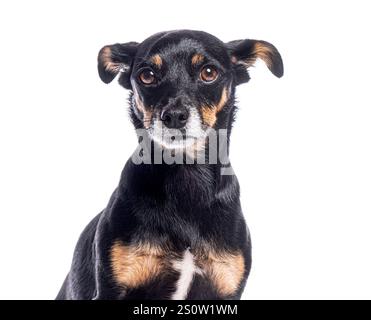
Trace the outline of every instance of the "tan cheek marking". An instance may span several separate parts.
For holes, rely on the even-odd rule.
[[[217,119],[216,116],[215,108],[206,107],[202,107],[202,114],[203,122],[209,126],[209,127],[213,127],[216,122]]]
[[[152,119],[153,113],[152,111],[145,110],[144,112],[143,123],[145,128],[148,129],[150,127]]]
[[[114,280],[120,285],[127,287],[134,288],[142,285],[159,275],[162,268],[162,251],[158,247],[140,244],[135,246],[126,246],[119,242],[115,242],[111,249],[111,264]]]
[[[136,92],[135,90],[134,92],[134,97],[137,109],[143,114],[143,123],[144,127],[148,129],[150,127],[152,119],[153,113],[153,111],[146,108]]]
[[[192,65],[196,65],[200,63],[204,60],[204,56],[200,54],[197,54],[193,55],[193,56],[191,60]]]
[[[163,61],[162,63],[162,59],[160,55],[158,54],[154,55],[153,58],[152,56],[150,60],[159,68],[161,68]]]
[[[240,251],[234,254],[226,253],[220,253],[210,252],[207,258],[201,265],[221,296],[228,296],[234,294],[239,288],[245,272],[245,268],[244,259]]]
[[[209,107],[208,106],[202,107],[201,112],[204,123],[211,127],[213,127],[216,122],[217,118],[217,113],[220,112],[225,105],[228,99],[228,95],[227,88],[223,88],[223,91],[220,99],[217,105]]]
[[[217,105],[216,106],[216,111],[217,113],[221,111],[221,110],[225,105],[228,99],[228,94],[226,86],[224,89],[223,87],[223,91],[220,99]]]

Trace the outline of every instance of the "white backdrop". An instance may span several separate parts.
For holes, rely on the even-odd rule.
[[[74,247],[82,229],[106,204],[119,179],[120,172],[135,146],[135,134],[127,114],[126,92],[115,82],[107,86],[100,81],[96,68],[96,56],[102,45],[133,40],[139,41],[158,31],[186,28],[203,30],[214,34],[225,41],[243,38],[255,38],[271,42],[281,51],[285,66],[285,77],[277,80],[261,62],[251,72],[252,80],[238,88],[239,112],[232,135],[231,160],[241,185],[242,205],[253,238],[253,267],[243,298],[248,299],[288,299],[371,298],[371,161],[370,36],[369,1],[149,1],[15,1],[0,3],[0,198],[0,299],[51,299],[55,297],[69,268]]]

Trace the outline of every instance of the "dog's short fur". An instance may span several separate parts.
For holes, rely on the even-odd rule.
[[[221,175],[222,163],[166,164],[136,164],[130,159],[124,168],[121,179],[106,208],[88,224],[78,241],[70,271],[56,299],[240,299],[251,265],[251,249],[250,238],[240,206],[238,182],[235,175]],[[166,142],[156,132],[156,128],[167,122],[168,126],[181,127],[191,133],[192,141],[186,141],[185,150],[209,149],[207,136],[210,129],[227,129],[228,143],[235,112],[235,87],[250,80],[248,69],[260,57],[275,76],[283,76],[283,64],[277,49],[268,42],[253,40],[239,40],[226,43],[207,33],[198,31],[181,30],[155,34],[141,43],[133,42],[104,46],[98,55],[98,69],[100,77],[105,83],[109,83],[119,74],[119,84],[131,91],[130,102],[130,115],[136,129],[144,129],[153,145],[161,146],[162,150],[182,149],[174,142]],[[165,127],[164,135],[170,135]],[[166,118],[166,112],[172,113]]]

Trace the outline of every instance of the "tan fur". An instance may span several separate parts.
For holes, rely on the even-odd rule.
[[[264,43],[258,41],[255,43],[249,58],[241,62],[247,66],[248,67],[252,66],[256,61],[259,58],[263,60],[265,62],[269,69],[271,69],[273,64],[272,59],[272,57],[274,53],[272,52],[272,48],[268,46]],[[238,62],[237,58],[233,56],[232,59],[231,57],[233,63],[238,63]]]
[[[152,108],[146,108],[144,105],[137,92],[135,88],[134,90],[134,94],[135,104],[137,108],[143,115],[143,123],[144,127],[148,129],[150,127],[153,115],[153,111]]]
[[[233,295],[237,291],[240,286],[245,272],[245,268],[244,259],[240,252],[231,253],[223,252],[217,252],[212,250],[207,253],[205,258],[201,259],[200,266],[204,271],[205,276],[209,278],[217,290],[220,295],[225,296]]]
[[[150,60],[159,68],[161,68],[161,67],[163,63],[161,56],[159,54],[155,54],[157,55],[152,56]]]
[[[196,65],[200,63],[204,60],[204,56],[200,54],[197,54],[193,55],[193,56],[191,60],[192,64],[192,65]]]
[[[258,58],[262,59],[262,60],[267,64],[268,68],[272,68],[272,57],[273,53],[271,49],[271,48],[260,42],[257,42],[254,46],[253,54]]]
[[[163,267],[163,251],[158,247],[147,244],[140,244],[133,246],[126,246],[119,242],[115,242],[111,249],[111,265],[114,278],[118,284],[125,287],[134,288],[147,283],[152,279],[159,275],[160,272]]]
[[[113,278],[117,284],[125,288],[135,288],[146,284],[155,279],[161,274],[166,274],[172,267],[172,261],[181,259],[182,254],[170,250],[165,250],[158,246],[147,243],[141,243],[133,245],[124,245],[121,241],[117,241],[112,245],[110,254]],[[240,251],[233,252],[217,251],[205,243],[203,246],[196,250],[192,251],[195,262],[200,271],[200,274],[211,282],[221,296],[229,296],[235,294],[239,288],[245,272],[245,267],[243,255]]]
[[[145,110],[143,120],[143,124],[146,129],[148,129],[150,127],[153,114],[153,113],[154,112]]]
[[[122,64],[118,63],[112,62],[112,58],[111,54],[112,54],[110,47],[107,46],[102,49],[100,57],[102,63],[105,68],[105,70],[109,71],[113,73],[117,73],[120,71],[121,65]]]
[[[216,115],[215,108],[206,107],[202,107],[202,114],[203,122],[212,128],[214,124],[215,124],[217,119]]]
[[[205,106],[201,108],[201,112],[203,120],[204,123],[211,127],[215,125],[217,118],[217,113],[220,112],[225,105],[228,99],[228,92],[227,88],[223,88],[223,91],[220,99],[217,105],[211,106]]]

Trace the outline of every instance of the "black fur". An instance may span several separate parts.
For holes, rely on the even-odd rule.
[[[105,209],[93,219],[83,232],[76,247],[70,271],[56,299],[168,299],[175,290],[175,284],[180,274],[176,271],[165,272],[143,286],[122,288],[113,277],[110,256],[111,245],[118,240],[128,245],[144,242],[169,248],[171,252],[180,253],[189,248],[192,253],[205,242],[220,252],[242,252],[245,263],[245,271],[238,289],[231,295],[222,295],[208,279],[197,274],[194,278],[186,299],[240,299],[251,265],[251,247],[250,238],[240,206],[238,181],[234,175],[221,175],[222,164],[144,164],[136,165],[129,159],[123,170],[120,182]],[[249,74],[244,61],[259,58],[253,56],[253,46],[256,40],[242,40],[225,43],[205,32],[182,30],[155,34],[141,43],[132,42],[124,44],[117,44],[103,48],[98,59],[98,69],[101,79],[108,84],[119,73],[118,68],[107,70],[102,52],[109,47],[111,62],[122,68],[118,82],[126,89],[133,90],[134,83],[144,106],[152,106],[156,113],[169,106],[188,105],[200,112],[200,105],[214,106],[221,98],[223,88],[228,88],[228,98],[224,107],[218,114],[214,129],[228,129],[228,142],[236,109],[234,98],[235,85],[249,81]],[[202,83],[199,79],[200,70],[204,64],[215,66],[220,74],[217,80],[209,84]],[[271,44],[260,42],[269,46],[272,57],[271,71],[279,77],[283,74],[282,60],[278,52]],[[143,116],[131,95],[130,102],[130,113],[135,129],[144,128]],[[156,74],[156,84],[144,86],[139,82],[138,75],[143,68],[151,68]],[[148,59],[158,52],[164,61],[160,69]],[[194,66],[190,63],[191,57],[198,52],[205,58],[200,65]]]

